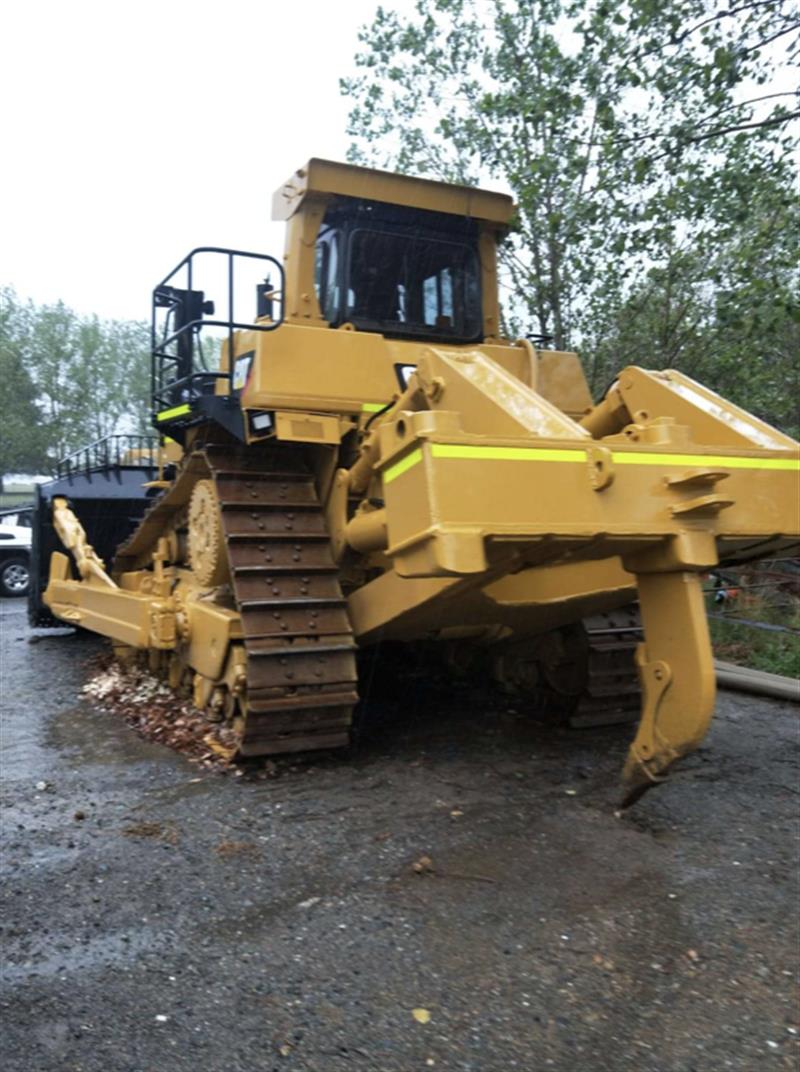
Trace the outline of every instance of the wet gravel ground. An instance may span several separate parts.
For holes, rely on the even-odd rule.
[[[89,635],[30,640],[21,601],[1,601],[2,664],[2,1068],[7,1072],[259,1072],[263,1070],[501,1072],[508,1070],[703,1072],[798,1069],[798,709],[787,704],[722,693],[712,734],[672,783],[648,795],[622,819],[615,818],[616,782],[630,732],[619,728],[573,732],[532,726],[495,696],[425,687],[410,679],[367,720],[359,746],[347,755],[304,761],[264,781],[205,773],[175,754],[140,740],[123,723],[78,699],[87,660],[101,645]]]

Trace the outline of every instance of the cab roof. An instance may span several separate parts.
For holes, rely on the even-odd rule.
[[[305,200],[310,197],[327,199],[336,196],[380,202],[485,221],[503,226],[509,223],[515,208],[513,199],[507,195],[462,185],[451,184],[316,158],[312,158],[305,166],[297,170],[292,176],[273,196],[272,217],[276,220],[288,220],[298,211]]]

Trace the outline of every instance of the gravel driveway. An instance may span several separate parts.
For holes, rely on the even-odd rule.
[[[710,738],[671,782],[616,819],[617,779],[631,730],[566,731],[531,724],[496,695],[442,690],[411,679],[374,709],[353,752],[281,765],[267,778],[204,772],[172,752],[140,740],[124,723],[80,700],[86,661],[102,644],[88,635],[31,639],[21,600],[0,601],[2,693],[2,1067],[5,1072],[349,1072],[467,1072],[628,1072],[706,1072],[798,1069],[798,707],[724,692]]]

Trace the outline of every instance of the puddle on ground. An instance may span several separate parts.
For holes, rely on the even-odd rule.
[[[49,779],[55,766],[53,754],[41,744],[38,733],[23,719],[15,719],[4,714],[1,739],[2,743],[2,778],[4,786],[8,788],[12,782],[25,782],[34,785],[38,780]]]
[[[177,757],[185,767],[188,780],[183,780],[175,784],[149,791],[143,795],[149,808],[156,800],[161,806],[206,796],[219,786],[219,773],[200,770],[195,766]]]
[[[51,936],[26,951],[24,962],[11,963],[7,953],[0,977],[3,985],[15,985],[33,978],[50,978],[82,971],[110,967],[120,962],[133,960],[143,953],[163,948],[166,940],[164,935],[152,929],[142,929],[130,933],[101,935],[53,953],[52,948],[60,944],[65,945],[72,940],[66,936]]]
[[[24,866],[26,870],[38,870],[46,872],[54,878],[74,868],[76,859],[75,845],[55,844],[54,840],[63,833],[64,813],[60,811],[55,812],[49,825],[39,821],[34,827],[30,823],[30,806],[4,810],[4,828],[9,831],[13,825],[19,833],[9,840],[9,847],[0,854],[0,879],[4,882],[14,882],[19,876],[20,859],[24,856]],[[20,843],[23,839],[25,843],[24,849],[20,848]]]
[[[89,766],[93,765],[168,762],[174,765],[185,764],[184,760],[169,749],[143,740],[121,718],[96,708],[84,701],[75,706],[58,712],[49,720],[45,741],[50,747],[69,752],[71,762],[78,766]]]

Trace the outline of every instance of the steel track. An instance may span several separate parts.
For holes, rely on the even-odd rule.
[[[239,700],[239,755],[266,755],[343,747],[349,743],[353,707],[358,700],[355,646],[312,472],[308,470],[302,448],[289,446],[263,450],[222,445],[195,452],[187,461],[172,487],[154,504],[135,533],[117,553],[115,572],[140,567],[185,506],[198,479],[213,479],[219,502],[233,597],[241,620],[246,657],[247,684]]]
[[[637,603],[617,610],[589,617],[583,621],[588,641],[587,681],[576,708],[569,717],[570,725],[576,728],[631,722],[638,719],[641,707],[641,691],[634,657],[637,645],[644,639]]]

